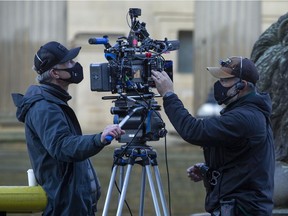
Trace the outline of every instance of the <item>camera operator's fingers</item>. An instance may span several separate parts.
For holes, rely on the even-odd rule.
[[[171,81],[172,82],[169,76],[166,71],[162,71],[160,74],[166,79]]]
[[[163,78],[169,80],[171,80],[169,76],[166,71],[159,72],[159,71],[152,70],[151,73],[152,71],[152,78],[154,74],[154,78],[157,80],[163,80]]]
[[[101,137],[101,141],[103,144],[106,140],[106,137],[109,135],[113,137],[114,138],[118,138],[126,132],[120,128],[119,125],[115,124],[113,125],[108,125],[103,131]]]
[[[152,70],[151,73],[152,71],[152,76],[151,76],[155,82],[159,79],[160,79],[160,75],[159,77],[160,73],[159,71]]]
[[[118,138],[126,132],[120,128],[119,125],[115,124],[116,125],[112,125],[110,133],[110,135],[114,135],[112,136],[117,139]]]
[[[117,137],[115,138],[119,138],[121,135],[125,134],[125,130],[122,130],[119,126],[119,130],[117,132]]]
[[[189,177],[191,181],[198,182],[202,180],[203,180],[202,176],[194,173],[192,173],[187,177]]]
[[[154,70],[150,71],[152,72],[151,76],[153,80],[155,83],[155,85],[159,94],[162,95],[161,92],[161,85],[159,84],[160,78],[159,76],[160,72]]]
[[[194,165],[192,166],[188,168],[187,168],[186,172],[187,170],[187,174],[190,174],[188,173],[192,172],[193,168],[194,170]]]
[[[196,165],[192,166],[187,169],[187,175],[192,181],[197,182],[203,180],[203,179],[201,175],[199,167]]]
[[[171,80],[165,71],[160,72],[152,70],[152,77],[156,85],[156,87],[160,95],[163,96],[168,92],[174,92],[173,85],[172,81]]]

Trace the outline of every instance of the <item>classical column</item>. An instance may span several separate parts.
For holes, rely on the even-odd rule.
[[[60,1],[4,1],[0,3],[0,25],[1,29],[0,34],[0,55],[1,63],[0,72],[1,76],[0,83],[0,127],[10,126],[17,122],[15,115],[16,109],[12,101],[11,94],[13,92],[20,92],[24,93],[27,87],[35,81],[36,73],[32,70],[34,54],[42,44],[52,40],[58,40],[65,43],[66,39],[66,1]]]
[[[195,36],[194,40],[195,48],[195,70],[194,89],[195,93],[194,102],[194,110],[196,111],[200,105],[204,103],[213,84],[214,80],[208,73],[206,69],[207,66],[219,66],[219,60],[231,56],[241,56],[250,57],[253,45],[261,33],[261,1],[196,1],[195,6]]]

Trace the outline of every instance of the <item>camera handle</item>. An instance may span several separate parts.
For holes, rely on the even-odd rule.
[[[122,128],[122,127],[129,119],[133,114],[139,110],[146,108],[143,106],[141,107],[137,107],[135,108],[127,115],[125,117],[119,124],[119,127]],[[112,143],[111,142],[114,138],[112,137],[114,136],[108,135],[105,137],[105,141],[108,143]]]

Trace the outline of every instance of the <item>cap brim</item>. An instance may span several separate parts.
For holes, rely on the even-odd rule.
[[[211,74],[213,76],[216,78],[220,79],[221,78],[231,78],[236,76],[230,74],[229,72],[225,72],[222,67],[207,67],[207,69]],[[229,70],[232,70],[228,68],[226,68]]]
[[[70,50],[69,50],[68,54],[58,63],[64,63],[75,58],[77,58],[75,57],[79,54],[81,47],[78,47],[74,48]]]

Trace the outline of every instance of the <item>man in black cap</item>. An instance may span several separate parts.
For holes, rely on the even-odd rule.
[[[259,76],[258,72],[253,62],[247,58],[237,57],[230,57],[220,63],[221,67],[207,67],[208,71],[219,80],[214,85],[214,96],[218,104],[223,104],[227,106],[221,111],[221,115],[203,119],[198,119],[192,116],[184,107],[181,101],[174,92],[173,88],[173,84],[166,73],[154,71],[152,76],[158,91],[163,97],[164,108],[169,119],[181,137],[189,143],[203,147],[204,153],[205,163],[199,163],[187,169],[188,177],[195,182],[203,180],[206,189],[205,210],[213,215],[231,216],[238,215],[250,215],[265,216],[272,215],[273,204],[274,174],[275,159],[274,152],[273,136],[270,123],[271,107],[271,101],[269,95],[264,93],[258,93],[255,86]]]
[[[98,179],[90,161],[89,157],[95,155],[101,151],[104,147],[110,143],[106,141],[105,137],[109,135],[116,139],[125,132],[116,125],[110,125],[105,128],[102,133],[89,135],[83,135],[75,113],[67,103],[71,98],[68,92],[68,86],[72,83],[80,83],[83,78],[83,70],[80,64],[73,61],[80,51],[80,47],[69,50],[58,42],[52,41],[42,46],[35,55],[34,60],[34,69],[38,74],[37,78],[40,84],[30,86],[25,95],[17,94],[12,94],[14,102],[17,107],[17,111],[16,115],[19,121],[25,123],[25,132],[28,151],[32,167],[38,184],[42,186],[46,193],[48,199],[48,203],[42,215],[49,215],[58,216],[63,215],[76,216],[82,215],[85,216],[95,215],[97,202],[100,196],[100,185]]]

